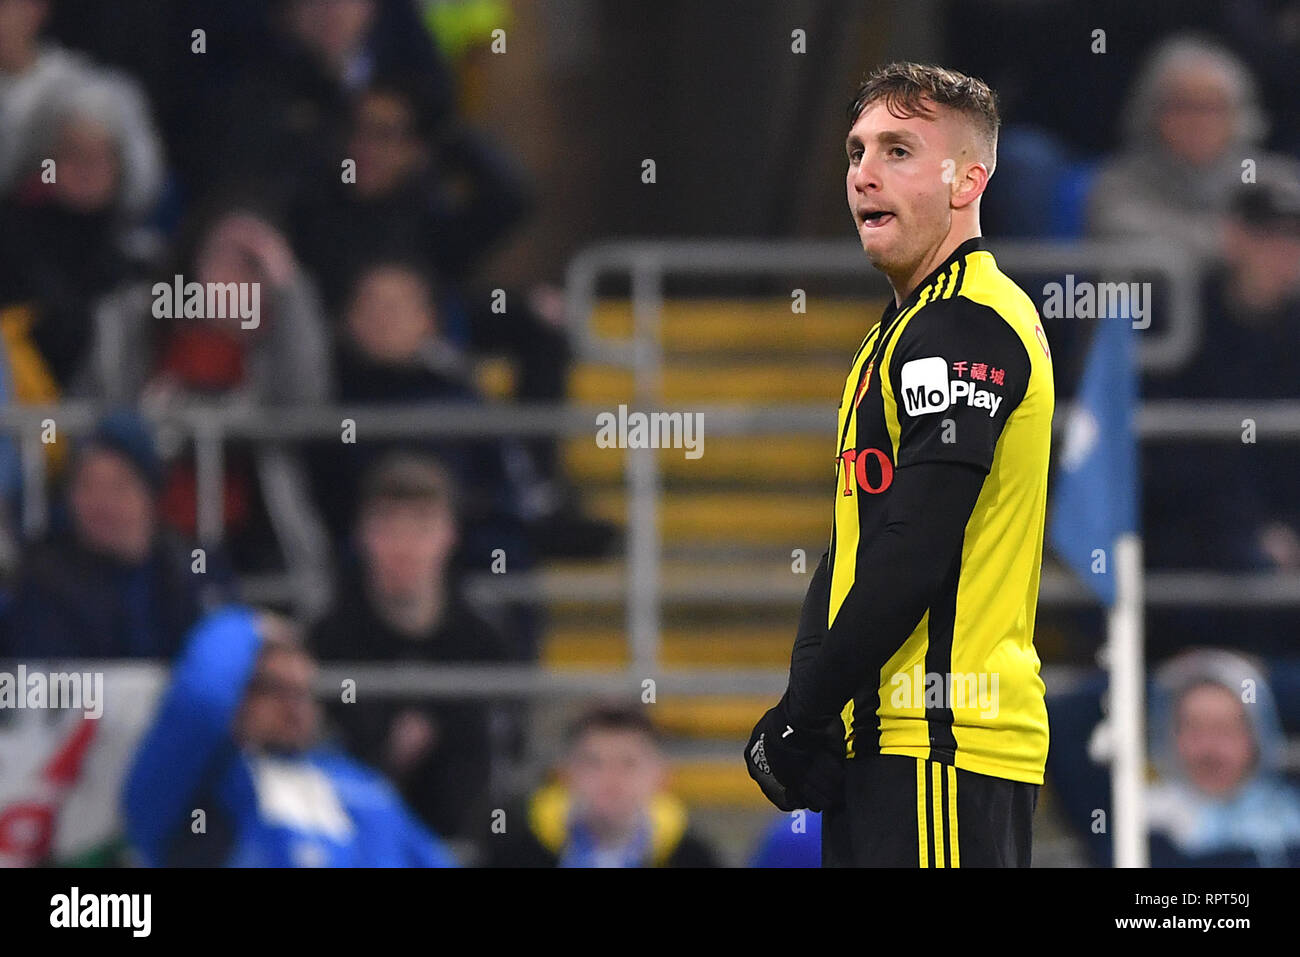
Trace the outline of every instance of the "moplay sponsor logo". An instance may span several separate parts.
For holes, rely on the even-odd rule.
[[[904,408],[909,415],[914,416],[945,411],[952,406],[963,404],[969,407],[987,409],[990,417],[995,415],[1004,398],[989,389],[980,387],[972,378],[949,378],[949,362],[943,357],[935,356],[911,360],[903,365],[901,375]],[[953,364],[965,368],[969,363],[961,362]]]

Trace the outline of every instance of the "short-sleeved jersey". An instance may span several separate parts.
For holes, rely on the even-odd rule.
[[[858,349],[843,391],[838,417],[835,505],[831,536],[828,629],[857,578],[873,571],[859,556],[882,529],[892,487],[908,464],[936,462],[966,463],[986,473],[957,556],[946,570],[941,589],[905,641],[883,665],[876,685],[861,688],[842,710],[848,757],[866,748],[945,763],[978,773],[1041,785],[1048,747],[1048,725],[1039,660],[1033,640],[1042,556],[1054,386],[1050,351],[1033,301],[1001,271],[981,238],[965,241],[900,304],[892,303]],[[870,634],[871,620],[851,624],[851,633]]]

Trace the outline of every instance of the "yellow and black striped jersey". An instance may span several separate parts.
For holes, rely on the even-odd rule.
[[[981,238],[965,241],[899,305],[892,302],[854,356],[839,406],[835,502],[829,554],[830,583],[826,625],[844,629],[837,616],[858,576],[872,573],[859,554],[880,533],[896,470],[928,462],[965,463],[987,473],[959,549],[937,595],[904,642],[883,665],[876,685],[863,687],[842,709],[847,756],[869,747],[884,753],[937,761],[976,773],[1042,784],[1049,736],[1040,663],[1033,641],[1042,554],[1054,387],[1050,350],[1033,302],[998,266]],[[873,622],[848,623],[852,634],[869,634]]]

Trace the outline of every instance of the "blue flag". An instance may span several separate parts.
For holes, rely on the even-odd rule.
[[[1125,533],[1137,532],[1139,483],[1134,422],[1137,400],[1134,333],[1128,317],[1109,317],[1098,321],[1074,407],[1068,420],[1053,493],[1053,513],[1048,534],[1053,548],[1109,606],[1114,603],[1116,590],[1114,561],[1116,540]]]

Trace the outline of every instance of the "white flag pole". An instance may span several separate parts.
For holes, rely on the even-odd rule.
[[[1144,637],[1143,630],[1143,541],[1134,533],[1125,533],[1115,543],[1116,599],[1108,615],[1109,719],[1110,727],[1114,865],[1118,867],[1143,868],[1149,865],[1145,803],[1146,750]]]

